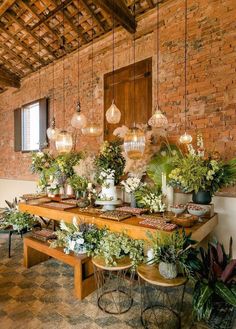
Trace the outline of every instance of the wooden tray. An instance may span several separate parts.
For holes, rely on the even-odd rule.
[[[118,211],[122,211],[126,213],[130,213],[134,215],[140,215],[147,212],[148,210],[149,209],[141,208],[135,208],[127,206],[123,206],[125,207],[121,207],[117,208]]]
[[[99,217],[107,219],[109,219],[117,221],[121,221],[126,219],[132,217],[132,215],[128,213],[126,213],[122,211],[115,210],[113,211],[108,211],[100,215]]]
[[[76,208],[76,205],[72,205],[63,203],[55,202],[49,202],[51,203],[46,203],[39,205],[45,208],[55,209],[60,210],[66,210],[74,208]]]
[[[156,228],[154,229],[170,232],[176,229],[177,227],[177,225],[172,223],[168,223],[163,220],[153,219],[144,219],[138,222],[142,226],[149,228]]]

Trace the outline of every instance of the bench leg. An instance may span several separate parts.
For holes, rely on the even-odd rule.
[[[30,247],[25,244],[24,245],[24,265],[26,268],[30,268],[31,267],[47,260],[51,257],[47,255],[34,249]]]
[[[79,264],[74,267],[74,282],[75,296],[80,300],[82,300],[82,271],[81,264]]]
[[[10,231],[9,233],[8,246],[8,256],[10,259],[11,255],[11,240],[13,232]]]

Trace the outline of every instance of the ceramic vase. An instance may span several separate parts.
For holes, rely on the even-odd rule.
[[[177,268],[176,264],[170,263],[160,262],[159,265],[159,271],[161,275],[162,276],[167,279],[173,279],[177,277],[178,271],[177,273]]]
[[[211,203],[212,197],[210,191],[198,191],[197,193],[193,192],[192,199],[194,203],[200,204],[204,204],[206,205]]]
[[[132,208],[136,208],[137,205],[136,202],[135,194],[133,193],[131,193],[130,196],[130,205]]]

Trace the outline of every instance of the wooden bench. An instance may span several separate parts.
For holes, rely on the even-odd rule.
[[[46,242],[42,242],[33,238],[28,236],[29,237],[24,237],[24,265],[27,269],[31,267],[47,260],[52,257],[69,265],[74,267],[74,280],[75,296],[80,300],[86,297],[96,289],[93,267],[91,260],[86,254],[81,255],[77,255],[71,254],[68,255],[63,252],[62,248],[50,248]]]

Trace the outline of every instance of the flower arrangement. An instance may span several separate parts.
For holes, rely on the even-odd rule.
[[[121,185],[123,185],[126,192],[130,194],[133,193],[138,190],[142,187],[146,185],[146,184],[141,181],[141,178],[132,175],[125,180],[126,181],[121,181]]]
[[[64,248],[64,253],[68,253],[72,251],[78,254],[81,253],[88,253],[88,255],[92,255],[97,246],[102,238],[106,230],[104,229],[98,229],[95,225],[91,224],[82,223],[78,224],[76,216],[71,224],[60,221],[60,230],[57,230],[55,234],[56,234],[57,238],[49,246],[53,248],[60,247]]]
[[[190,192],[209,191],[211,195],[214,195],[220,188],[234,184],[236,181],[236,158],[225,163],[217,157],[216,159],[213,153],[206,156],[201,135],[197,137],[197,149],[195,150],[192,144],[188,145],[188,154],[176,158],[174,162],[175,168],[169,173],[169,184],[175,188],[179,188],[184,192]]]
[[[88,186],[88,182],[86,178],[78,175],[77,174],[73,174],[72,176],[68,178],[68,182],[73,189],[77,197],[80,193],[86,192]]]
[[[108,188],[109,188],[109,183],[107,183],[107,180],[113,180],[115,177],[115,170],[108,168],[108,169],[101,171],[98,177],[98,182],[102,185]]]
[[[104,258],[106,265],[111,266],[117,266],[117,260],[122,258],[126,256],[130,257],[133,267],[135,267],[144,260],[144,242],[141,240],[136,240],[131,238],[123,233],[117,233],[106,231],[99,243],[94,253]]]
[[[187,235],[183,228],[182,232],[176,231],[172,234],[163,236],[158,233],[153,235],[148,231],[147,235],[150,240],[149,244],[153,250],[153,258],[147,262],[153,264],[158,264],[162,263],[171,264],[178,266],[180,271],[187,276],[193,278],[195,271],[200,269],[200,263],[198,259],[198,251],[193,247],[197,242],[191,239],[191,233]]]
[[[135,192],[135,196],[138,207],[149,209],[150,212],[162,212],[166,210],[166,206],[164,202],[164,197],[161,191],[160,187],[156,187],[144,186]]]
[[[99,177],[100,173],[104,171],[110,170],[114,170],[115,185],[119,183],[120,178],[123,174],[125,164],[125,160],[122,154],[122,151],[120,143],[116,141],[112,142],[105,141],[102,146],[100,152],[96,157],[95,159],[95,163],[97,170],[97,177]]]

